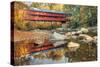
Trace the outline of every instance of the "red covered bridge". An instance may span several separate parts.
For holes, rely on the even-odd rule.
[[[25,10],[20,10],[18,11],[23,11],[25,14],[23,17],[24,20],[33,21],[54,21],[65,22],[69,20],[69,18],[68,17],[72,14],[68,13],[67,15],[67,13],[55,11],[51,10],[47,10],[43,9],[44,10],[40,9],[34,8],[33,9]]]

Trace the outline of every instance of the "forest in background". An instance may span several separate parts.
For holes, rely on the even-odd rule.
[[[29,6],[32,7],[43,9],[53,10],[57,11],[61,11],[67,13],[71,13],[72,14],[71,19],[69,26],[71,28],[83,27],[87,27],[96,26],[97,24],[97,6],[91,6],[77,5],[73,5],[61,4],[47,3],[33,3]]]
[[[16,2],[15,5],[15,7],[13,8],[18,9],[24,9],[37,8],[41,9],[52,10],[59,11],[67,13],[71,13],[73,15],[69,18],[71,19],[69,24],[68,27],[68,28],[73,29],[77,28],[86,27],[87,28],[88,27],[92,27],[97,26],[97,6],[91,6],[77,5],[62,4],[48,3],[38,3],[36,2],[32,3],[20,2]],[[27,21],[22,21],[20,17],[17,16],[19,15],[15,15],[15,22],[20,24],[17,24],[21,27],[25,28],[26,26],[26,24],[22,23],[21,25],[21,22],[25,22]],[[17,13],[16,9],[15,12],[16,13]]]

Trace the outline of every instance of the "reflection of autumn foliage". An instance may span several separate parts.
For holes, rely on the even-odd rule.
[[[17,31],[17,29],[14,33],[14,41],[12,40],[14,43],[14,56],[17,57],[25,56],[25,55],[30,53],[31,50],[29,49],[33,47],[34,49],[35,45],[35,44],[39,44],[36,46],[42,47],[40,46],[46,45],[45,40],[49,39],[49,35],[50,37],[49,32],[41,32],[43,31],[39,32],[35,32],[37,31],[31,32],[33,31],[28,32],[22,31]],[[45,44],[44,45],[44,43],[45,43]]]
[[[55,60],[59,60],[63,57],[64,53],[65,52],[61,49],[53,51],[48,51],[47,55],[50,59],[51,58]]]
[[[14,56],[17,57],[21,57],[26,55],[29,54],[29,44],[21,43],[19,44],[14,44]]]

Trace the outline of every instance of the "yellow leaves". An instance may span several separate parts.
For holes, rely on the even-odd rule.
[[[27,48],[28,44],[14,44],[14,55],[15,57],[19,57],[24,56],[29,53],[29,49],[28,46]]]
[[[45,3],[47,4],[43,3],[34,3],[32,4],[34,8],[34,5],[36,9],[37,8],[50,10],[63,11],[64,5],[65,4],[53,4]],[[35,6],[36,4],[37,6]]]
[[[61,58],[62,58],[64,54],[64,50],[63,49],[59,49],[59,50],[52,51],[48,51],[47,55],[48,57],[53,59],[54,60],[58,60],[56,61],[61,60]]]
[[[40,9],[46,9],[50,10],[50,7],[48,6],[40,6]]]
[[[14,2],[14,9],[27,9],[29,7],[27,5],[22,2]]]
[[[57,4],[53,6],[52,10],[63,11],[63,9],[64,5],[62,4]]]
[[[15,10],[14,13],[14,23],[15,23],[17,28],[22,29],[26,29],[27,28],[26,24],[28,22],[23,19],[23,18],[26,14],[24,10]]]
[[[14,18],[13,21],[14,19],[14,24],[15,24],[17,28],[21,29],[25,29],[26,27],[26,23],[25,25],[26,21],[23,20],[23,16],[27,15],[26,14],[24,10],[22,9],[27,9],[27,7],[24,3],[20,2],[14,2],[14,8],[13,6],[14,10],[14,12],[13,10],[14,14],[12,18]]]
[[[54,22],[42,21],[31,21],[32,27],[35,28],[48,28],[50,26],[61,26],[61,22]]]
[[[22,19],[24,14],[23,10],[15,10],[14,13],[14,18],[15,22],[22,22],[24,20]]]

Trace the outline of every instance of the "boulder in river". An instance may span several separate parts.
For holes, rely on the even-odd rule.
[[[54,32],[52,36],[55,40],[62,40],[66,39],[66,36],[58,33],[56,32]]]
[[[88,33],[90,31],[86,28],[81,28],[80,32],[81,31],[83,33]]]
[[[79,37],[80,38],[86,43],[89,43],[93,41],[93,37],[90,36],[86,34],[80,34]]]
[[[80,46],[80,44],[78,43],[73,42],[69,42],[67,46],[70,51],[76,51]]]
[[[93,41],[96,45],[97,43],[97,36],[94,36],[93,39]]]
[[[55,47],[60,46],[68,42],[66,41],[62,40],[64,41],[55,41],[53,44]]]

